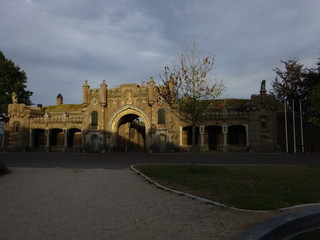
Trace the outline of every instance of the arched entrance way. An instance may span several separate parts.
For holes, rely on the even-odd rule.
[[[207,126],[206,129],[207,136],[208,142],[208,146],[209,150],[214,151],[218,150],[218,146],[222,146],[223,145],[223,141],[222,128],[219,126]]]
[[[114,150],[119,150],[126,151],[133,150],[144,151],[149,149],[151,142],[151,133],[150,135],[151,122],[147,114],[140,108],[136,106],[132,105],[126,105],[113,112],[108,120],[107,125],[107,130],[110,135],[109,146]]]
[[[33,134],[33,147],[42,147],[46,146],[46,139],[45,130],[43,129],[34,129],[33,132],[34,136]]]
[[[246,130],[244,126],[238,125],[233,125],[228,127],[228,137],[229,135],[228,143],[229,145],[242,146],[246,146]]]
[[[72,128],[68,130],[68,136],[67,143],[68,147],[80,147],[82,143],[82,134],[80,129],[76,128]]]
[[[141,118],[137,115],[133,114],[128,114],[123,116],[120,120],[118,125],[117,138],[117,150],[120,151],[145,151],[145,124]]]

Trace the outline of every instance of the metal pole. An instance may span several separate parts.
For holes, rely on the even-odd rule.
[[[303,126],[302,111],[302,106],[301,99],[299,100],[300,108],[300,117],[301,133],[301,150],[303,155],[305,151],[304,146],[304,141],[303,130]]]
[[[286,102],[284,102],[285,119],[285,135],[286,147],[286,151],[287,155],[289,153],[288,144],[288,136],[287,121],[287,115],[286,106]]]
[[[292,105],[293,119],[293,133],[294,147],[294,153],[296,153],[296,142],[295,127],[295,113],[294,100],[292,100]]]

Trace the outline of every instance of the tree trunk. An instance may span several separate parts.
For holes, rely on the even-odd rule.
[[[195,141],[196,133],[195,135],[196,129],[194,122],[192,125],[192,156],[191,165],[194,166],[195,164]]]

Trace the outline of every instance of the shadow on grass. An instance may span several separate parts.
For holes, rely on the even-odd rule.
[[[181,191],[214,201],[219,202],[225,205],[238,208],[254,210],[271,210],[303,204],[320,202],[320,189],[317,184],[320,180],[320,167],[306,166],[208,166],[198,165],[194,166],[186,165],[140,165],[135,167],[147,176],[165,186],[176,190]]]

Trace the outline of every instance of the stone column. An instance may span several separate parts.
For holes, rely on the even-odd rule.
[[[204,145],[204,138],[205,126],[204,125],[200,125],[199,131],[200,129],[199,133],[200,131],[200,146],[203,147]]]
[[[46,151],[50,151],[50,129],[46,128],[48,129],[45,129],[46,141]]]
[[[179,142],[181,148],[183,144],[182,137],[183,129],[181,125],[179,128],[180,132],[179,130]]]
[[[227,152],[227,148],[228,144],[227,141],[228,131],[228,127],[227,125],[223,125],[222,127],[223,139],[224,143],[223,141],[223,152]]]
[[[64,135],[64,147],[66,148],[68,145],[68,129],[63,129]]]
[[[249,129],[248,124],[244,124],[246,131],[246,146],[249,147]]]
[[[205,147],[204,143],[204,139],[205,127],[204,125],[200,125],[199,129],[200,137],[200,151],[203,152],[207,150]]]
[[[34,135],[33,137],[34,131],[31,127],[29,130],[29,146],[30,148],[33,147],[33,139]]]

